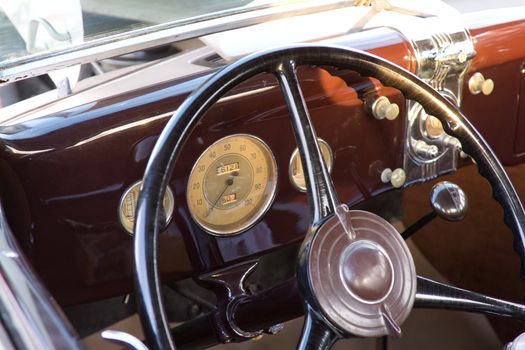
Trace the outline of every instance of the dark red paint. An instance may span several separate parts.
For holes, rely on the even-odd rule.
[[[132,290],[132,239],[120,226],[117,214],[120,197],[127,187],[142,177],[149,153],[167,120],[191,90],[197,87],[204,76],[194,76],[100,101],[52,115],[1,127],[0,192],[10,223],[21,244],[48,288],[61,304],[74,304],[122,294]],[[288,163],[295,144],[283,100],[273,77],[258,76],[235,90],[227,101],[219,102],[197,127],[187,144],[170,183],[176,198],[176,211],[167,231],[161,235],[161,269],[165,278],[181,278],[203,273],[282,246],[301,242],[308,224],[306,195],[295,190],[288,180]],[[347,72],[305,67],[300,74],[301,82],[318,135],[327,141],[334,152],[333,178],[340,198],[351,204],[389,189],[378,178],[384,167],[396,168],[402,165],[405,125],[404,108],[396,121],[377,121],[369,115],[362,101],[384,94],[403,107],[405,98],[397,91]],[[185,194],[186,183],[191,167],[203,150],[217,139],[238,132],[254,134],[267,142],[275,154],[279,169],[278,194],[268,214],[250,230],[237,236],[219,238],[208,235],[194,224],[187,210]],[[497,115],[504,115],[501,125],[515,131],[517,120],[517,99],[520,82],[515,73],[525,53],[510,57],[509,63],[499,62],[492,64],[481,59],[487,42],[480,39],[484,31],[474,32],[478,54],[471,72],[481,68],[486,76],[498,76],[494,97],[464,96],[464,109],[501,155],[514,149],[514,136],[505,131],[493,132],[493,122],[487,112],[498,106]],[[363,35],[360,40],[352,43],[353,47],[369,50],[413,71],[415,67],[414,54],[401,35],[392,31],[379,36]],[[234,96],[240,92],[259,87],[269,87],[254,95]],[[503,106],[505,88],[510,90],[514,103]]]
[[[174,88],[175,95],[149,103],[141,96],[115,101],[113,105],[102,101],[90,109],[74,110],[16,125],[8,136],[3,129],[6,147],[2,155],[12,175],[2,181],[20,182],[23,192],[4,186],[2,194],[6,201],[15,201],[26,207],[27,215],[10,217],[38,272],[57,299],[64,304],[72,304],[131,291],[132,239],[120,226],[117,215],[118,204],[123,191],[142,176],[149,153],[164,124],[183,98]],[[256,94],[236,97],[234,92],[228,100],[216,104],[193,133],[176,167],[171,184],[177,204],[172,224],[161,237],[162,270],[166,276],[180,278],[215,269],[223,265],[285,245],[301,241],[308,224],[306,195],[295,190],[288,180],[288,162],[295,145],[285,106],[274,77],[260,76],[239,87],[236,93],[263,86],[270,88]],[[393,121],[378,121],[369,115],[358,96],[369,90],[375,91],[372,82],[340,72],[351,84],[354,79],[359,92],[325,70],[304,67],[300,75],[307,102],[319,136],[328,141],[334,152],[333,178],[341,197],[352,204],[387,189],[380,181],[377,165],[394,168],[402,165],[404,118]],[[245,233],[232,237],[218,238],[205,233],[194,224],[187,210],[185,194],[186,183],[191,167],[204,149],[219,138],[238,132],[253,134],[266,141],[275,154],[279,169],[278,195],[268,214],[256,225]],[[405,103],[399,92],[391,88],[379,88],[376,94],[385,94],[401,106]],[[116,110],[119,102],[122,110]]]
[[[462,110],[465,114],[486,139],[504,164],[515,164],[523,162],[525,155],[525,108],[521,107],[523,100],[521,96],[521,88],[523,79],[522,68],[525,55],[525,21],[515,21],[481,28],[471,29],[471,33],[477,54],[474,59],[468,73],[465,77]],[[492,94],[488,96],[481,94],[475,95],[471,94],[468,88],[468,80],[476,72],[482,73],[485,78],[493,79],[495,83],[495,88]]]

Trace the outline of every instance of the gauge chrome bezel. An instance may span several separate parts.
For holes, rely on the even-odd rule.
[[[133,228],[129,229],[124,222],[121,214],[125,199],[131,191],[132,192],[137,187],[141,188],[143,180],[138,180],[128,187],[121,197],[119,201],[118,212],[117,212],[119,220],[121,226],[130,236],[134,237],[134,221],[133,224]],[[168,199],[168,206],[165,211],[166,213],[166,221],[165,225],[167,226],[171,220],[173,216],[175,205],[175,198],[172,190],[168,185],[166,189],[165,195]],[[165,207],[162,205],[163,209]]]
[[[295,156],[299,156],[299,151],[297,146],[292,153],[289,160],[288,167],[288,173],[289,179],[294,188],[300,192],[304,193],[308,192],[306,186],[304,188],[298,185],[295,181],[292,172],[292,166]],[[329,154],[329,164],[327,164],[328,168],[328,172],[331,174],[333,168],[334,162],[333,152],[328,142],[321,138],[317,138],[319,144],[324,144],[328,150]],[[321,152],[322,154],[321,145],[320,147]],[[306,183],[306,178],[305,181]]]
[[[267,212],[275,200],[277,192],[277,186],[279,179],[278,168],[275,156],[271,149],[266,142],[259,137],[251,134],[243,133],[238,133],[225,136],[216,140],[204,149],[194,163],[188,177],[188,181],[186,185],[186,202],[187,208],[195,224],[208,234],[218,237],[229,237],[238,235],[243,233],[255,226],[258,222]],[[191,208],[189,201],[188,192],[189,181],[196,168],[200,161],[205,155],[211,147],[224,140],[233,137],[249,138],[259,143],[266,152],[272,169],[271,173],[269,173],[275,180],[269,189],[270,193],[266,202],[261,207],[246,223],[235,229],[229,229],[220,230],[209,227],[204,223],[200,222]]]

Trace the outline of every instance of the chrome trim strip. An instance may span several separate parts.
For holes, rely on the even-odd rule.
[[[9,337],[7,331],[4,326],[0,323],[0,346],[1,344],[3,350],[16,350],[13,343]]]
[[[461,15],[456,16],[438,17],[425,19],[423,27],[420,23],[408,23],[397,28],[408,40],[414,51],[417,65],[415,74],[441,92],[446,91],[452,93],[460,106],[461,102],[463,76],[468,69],[471,60],[476,54],[473,41]]]
[[[214,33],[235,29],[285,17],[311,14],[316,12],[332,10],[353,5],[354,1],[348,0],[312,0],[305,3],[294,2],[281,5],[265,5],[256,7],[223,11],[208,15],[200,16],[189,19],[179,20],[106,37],[64,49],[32,55],[3,62],[0,66],[0,85],[47,73],[47,72],[72,66],[79,64],[83,64],[148,48],[198,37]]]

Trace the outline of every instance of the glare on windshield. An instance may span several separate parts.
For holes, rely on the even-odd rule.
[[[0,0],[0,62],[50,50],[65,48],[111,35],[124,33],[133,30],[175,21],[190,21],[194,18],[209,15],[223,11],[246,7],[256,6],[276,2],[267,0],[150,0],[146,1],[134,0],[18,0]]]

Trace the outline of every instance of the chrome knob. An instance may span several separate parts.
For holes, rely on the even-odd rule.
[[[505,345],[504,350],[525,350],[525,333],[522,333],[515,339],[511,342]]]
[[[399,114],[400,110],[398,105],[394,103],[391,103],[389,99],[385,96],[381,96],[374,101],[371,107],[372,114],[375,118],[380,120],[383,119],[392,120],[396,119]]]
[[[477,72],[478,73],[473,74],[469,81],[469,89],[471,93],[475,95],[481,92],[485,95],[490,95],[493,91],[495,86],[493,79],[486,79],[481,73]]]
[[[458,221],[463,219],[468,209],[468,199],[464,191],[457,185],[451,182],[445,181],[437,183],[432,189],[430,196],[430,203],[435,213],[446,220],[451,221]]]

